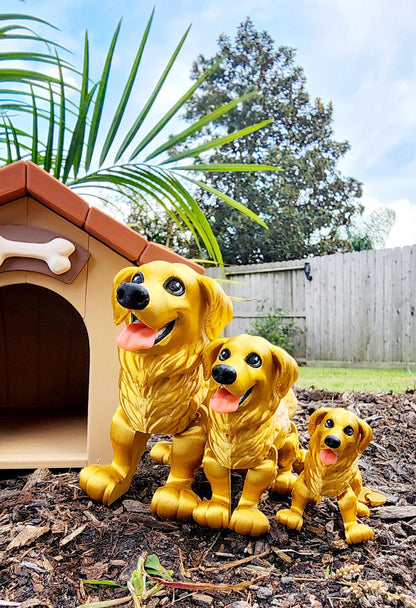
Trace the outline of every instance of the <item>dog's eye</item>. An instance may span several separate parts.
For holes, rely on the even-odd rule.
[[[346,435],[349,436],[353,436],[354,432],[354,430],[352,426],[346,426],[343,430]]]
[[[164,288],[171,294],[175,296],[182,296],[185,292],[185,287],[182,281],[179,279],[175,277],[170,277],[172,278],[167,279],[165,283],[164,284]]]
[[[218,359],[221,361],[227,360],[231,355],[231,353],[229,349],[223,349],[219,355]]]
[[[331,419],[327,419],[324,425],[325,428],[333,428],[334,426],[334,421]]]
[[[256,353],[252,351],[245,359],[246,363],[252,367],[257,368],[259,368],[262,364],[262,360],[260,356]]]
[[[137,272],[133,277],[131,281],[133,283],[137,283],[139,284],[144,282],[144,277],[142,273],[141,272]]]

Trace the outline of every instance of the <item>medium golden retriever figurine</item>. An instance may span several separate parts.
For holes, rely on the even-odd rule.
[[[372,431],[369,425],[350,411],[340,408],[320,408],[313,413],[310,419],[308,430],[311,437],[304,463],[304,469],[296,481],[292,489],[292,508],[277,511],[276,520],[292,529],[300,530],[303,523],[303,511],[308,503],[319,504],[322,496],[337,497],[344,524],[347,543],[359,543],[373,538],[373,530],[368,526],[357,522],[357,516],[366,517],[370,514],[368,507],[360,501],[361,497],[370,504],[383,504],[385,496],[363,488],[361,475],[358,466],[358,459],[372,439]]]
[[[296,428],[291,419],[297,407],[297,401],[290,388],[298,377],[298,367],[294,359],[282,349],[257,336],[242,334],[229,339],[220,338],[208,345],[203,356],[205,378],[211,377],[211,397],[209,401],[207,441],[203,463],[204,471],[212,489],[212,498],[197,505],[193,513],[194,520],[201,525],[214,528],[227,527],[239,533],[257,536],[269,530],[270,526],[267,517],[257,508],[261,495],[274,481],[274,489],[288,493],[296,477],[291,473],[292,462],[298,457],[298,437]],[[242,496],[231,516],[231,498],[230,473],[232,469],[247,470]]]
[[[214,279],[199,274],[185,264],[156,261],[137,267],[125,268],[116,275],[113,282],[112,301],[115,324],[127,323],[117,340],[120,360],[119,405],[112,421],[110,434],[114,452],[112,464],[106,466],[89,465],[80,472],[80,486],[90,497],[109,505],[128,489],[151,433],[174,434],[171,452],[171,470],[166,485],[158,490],[153,498],[151,510],[162,517],[186,520],[191,518],[193,509],[199,500],[191,489],[193,478],[201,463],[205,445],[206,423],[201,405],[207,393],[207,384],[203,376],[202,353],[210,340],[215,340],[232,317],[231,301]]]

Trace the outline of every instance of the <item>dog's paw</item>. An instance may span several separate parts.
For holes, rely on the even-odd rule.
[[[169,442],[159,442],[154,445],[150,451],[150,456],[153,460],[159,464],[167,465],[170,464],[171,452],[171,448],[172,444]]]
[[[370,510],[367,505],[359,501],[357,503],[357,513],[358,517],[369,517],[370,513]]]
[[[258,536],[269,531],[270,529],[270,524],[266,516],[257,508],[252,509],[245,507],[237,507],[232,514],[228,527],[238,533],[243,535]]]
[[[80,486],[93,500],[107,505],[111,504],[128,490],[132,479],[122,477],[118,471],[111,465],[104,466],[98,465],[90,465],[81,470],[79,480]]]
[[[360,524],[356,523],[345,529],[346,539],[347,543],[352,544],[358,543],[373,539],[374,535],[373,529],[364,524]]]
[[[227,528],[229,523],[230,516],[229,507],[222,503],[211,500],[200,502],[193,511],[193,518],[199,525],[216,529],[221,528]]]
[[[297,478],[296,474],[290,473],[278,473],[275,479],[272,484],[270,489],[274,492],[285,495],[290,494],[293,486]]]
[[[190,488],[186,488],[172,484],[168,484],[157,489],[153,496],[150,508],[151,512],[164,519],[176,519],[180,521],[188,521],[192,518],[192,514],[195,508],[200,501],[198,497]]]
[[[276,520],[286,526],[292,529],[299,531],[302,527],[303,523],[303,519],[301,515],[295,511],[291,509],[284,509],[276,512]]]

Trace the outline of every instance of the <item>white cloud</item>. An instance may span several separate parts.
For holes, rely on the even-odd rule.
[[[386,247],[402,247],[408,245],[412,245],[416,244],[416,205],[405,199],[400,199],[388,205],[396,211],[396,221],[390,233],[386,243]]]
[[[416,205],[405,199],[396,200],[386,204],[376,198],[370,197],[362,197],[361,202],[365,208],[364,215],[368,215],[378,207],[386,206],[392,209],[396,212],[396,220],[391,230],[386,242],[386,248],[402,247],[416,244]]]
[[[302,7],[310,23],[311,36],[301,40],[298,57],[304,65],[311,94],[334,102],[334,124],[336,137],[350,140],[352,147],[347,157],[350,173],[365,182],[373,173],[380,175],[388,174],[393,180],[397,171],[389,155],[390,150],[400,147],[403,140],[416,139],[416,114],[414,110],[414,101],[416,94],[416,82],[414,76],[416,49],[412,42],[416,36],[416,6],[413,0],[398,0],[393,4],[388,0],[315,0],[303,0]]]

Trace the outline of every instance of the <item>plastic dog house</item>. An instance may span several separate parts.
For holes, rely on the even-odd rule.
[[[81,467],[89,463],[110,461],[112,452],[108,434],[111,418],[117,405],[119,368],[115,339],[120,330],[113,323],[110,299],[112,278],[121,268],[161,259],[186,263],[202,273],[203,269],[166,248],[148,241],[143,237],[88,203],[41,168],[30,162],[21,161],[0,169],[0,468]]]

